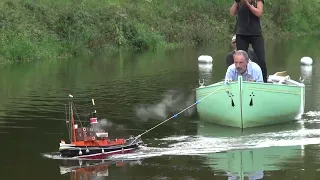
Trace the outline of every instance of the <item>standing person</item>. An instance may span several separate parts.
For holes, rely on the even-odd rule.
[[[232,38],[231,42],[233,49],[233,51],[229,52],[226,57],[226,61],[227,67],[228,67],[234,63],[233,54],[237,51],[236,40],[236,36],[235,34]],[[250,60],[257,63],[257,58],[252,48],[248,48],[248,53]]]
[[[265,52],[264,39],[262,34],[262,30],[261,26],[260,19],[263,13],[263,8],[264,0],[235,0],[230,10],[230,14],[233,16],[237,15],[236,32],[236,44],[238,50],[244,50],[248,52],[249,44],[251,44],[254,51],[258,59],[256,62],[261,68],[263,73],[263,78],[264,82],[267,82],[267,70],[265,58]]]

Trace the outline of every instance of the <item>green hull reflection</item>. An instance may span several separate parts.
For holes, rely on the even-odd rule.
[[[227,174],[229,180],[238,179],[263,179],[264,175],[264,171],[273,171],[282,169],[281,164],[291,159],[298,161],[303,155],[303,151],[304,147],[300,145],[288,146],[282,146],[281,145],[276,147],[253,148],[237,149],[219,153],[207,154],[203,156],[206,157],[205,163],[210,167],[216,171],[221,171],[225,174]],[[254,128],[245,129],[243,133],[237,128],[226,127],[217,125],[213,125],[209,123],[200,122],[198,126],[198,135],[203,136],[217,138],[221,137],[233,139],[239,138],[239,141],[245,139],[244,143],[255,143],[258,141],[263,141],[262,133],[268,133],[272,138],[272,134],[277,135],[277,132],[289,131],[293,132],[301,128],[300,123],[292,123],[284,125],[276,125],[268,127]],[[255,138],[255,135],[261,135]],[[253,140],[250,140],[251,136]],[[231,147],[234,144],[230,144]]]

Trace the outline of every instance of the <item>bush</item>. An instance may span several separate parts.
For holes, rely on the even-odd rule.
[[[9,62],[39,60],[59,57],[95,54],[125,50],[150,50],[161,48],[173,48],[186,45],[194,46],[229,40],[234,30],[235,18],[229,15],[229,10],[233,1],[217,0],[174,0],[170,1],[166,0],[110,0],[106,1],[92,0],[64,0],[51,1],[47,0],[17,0],[1,2],[0,13],[0,25],[2,32],[1,38],[0,60]],[[274,38],[285,34],[292,35],[319,33],[320,23],[320,17],[316,15],[320,6],[315,0],[298,1],[294,0],[266,0],[264,12],[262,19],[263,30],[265,38]]]

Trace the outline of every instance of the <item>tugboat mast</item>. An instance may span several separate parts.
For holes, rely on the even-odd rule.
[[[69,95],[70,99],[69,104],[69,118],[67,122],[69,127],[70,127],[69,130],[69,139],[70,143],[72,142],[76,142],[76,132],[75,132],[77,128],[75,124],[73,110],[73,106],[72,99],[73,97],[70,93]]]

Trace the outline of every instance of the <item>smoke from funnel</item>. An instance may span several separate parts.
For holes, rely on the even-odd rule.
[[[170,116],[179,112],[186,108],[195,102],[195,97],[194,93],[191,93],[191,94],[187,96],[186,94],[176,91],[170,90],[163,95],[163,98],[159,103],[151,105],[142,105],[136,108],[136,115],[141,119],[145,121],[150,119],[163,120],[164,120]],[[190,116],[194,113],[195,107],[191,107],[191,108],[185,111],[184,111],[183,115],[186,116]]]
[[[113,123],[109,120],[106,119],[105,119],[98,120],[98,124],[97,122],[94,126],[93,125],[94,131],[98,131],[102,129],[109,128],[113,126]]]

